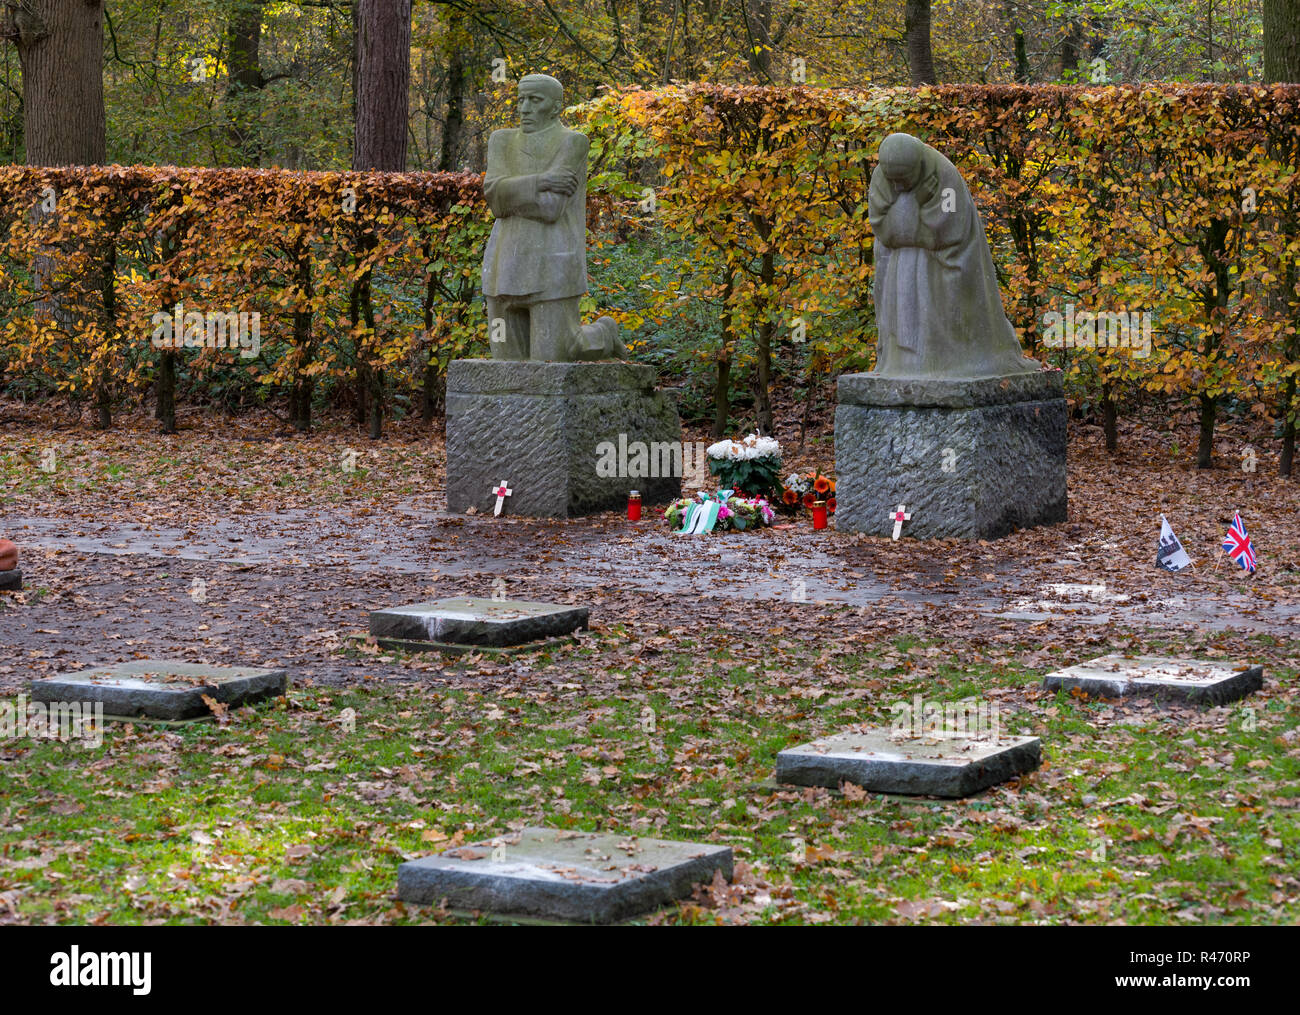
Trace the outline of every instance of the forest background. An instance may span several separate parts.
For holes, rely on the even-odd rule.
[[[896,128],[916,133],[948,154],[968,178],[993,242],[1007,310],[1027,349],[1065,369],[1075,416],[1101,421],[1111,447],[1124,413],[1187,414],[1199,424],[1198,464],[1213,464],[1215,423],[1226,413],[1270,422],[1291,473],[1296,419],[1300,134],[1296,82],[1300,58],[1298,0],[1068,3],[967,0],[843,4],[760,1],[446,3],[361,0],[115,0],[74,5],[25,0],[8,5],[0,67],[0,197],[0,384],[10,398],[64,400],[105,427],[120,410],[150,405],[166,431],[176,430],[176,402],[238,412],[261,406],[305,430],[322,411],[349,411],[378,438],[386,417],[439,418],[447,362],[487,351],[477,272],[489,220],[478,189],[489,131],[512,123],[515,82],[526,72],[550,72],[566,84],[570,121],[593,137],[588,315],[611,312],[634,332],[637,357],[656,364],[689,418],[719,434],[775,426],[774,404],[797,409],[805,423],[832,403],[834,377],[872,363],[871,246],[864,196],[879,138]],[[196,342],[160,350],[154,321],[184,311],[260,314],[257,354]],[[1044,326],[1077,313],[1110,317],[1109,342],[1098,322],[1074,346],[1051,347]],[[1113,332],[1115,316],[1150,321],[1153,339],[1141,356]]]

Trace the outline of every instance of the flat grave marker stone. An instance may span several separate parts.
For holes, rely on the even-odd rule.
[[[516,600],[465,597],[438,600],[372,611],[369,616],[369,631],[380,643],[400,647],[475,646],[502,648],[569,635],[588,626],[589,610],[585,607]]]
[[[531,827],[495,839],[463,846],[401,864],[398,870],[398,896],[403,902],[421,905],[437,904],[445,899],[451,909],[595,924],[609,924],[657,909],[688,895],[694,884],[708,883],[719,869],[729,879],[733,873],[733,853],[729,846]]]
[[[1031,736],[975,737],[895,735],[889,727],[866,727],[829,736],[778,753],[775,779],[779,783],[836,788],[843,782],[853,783],[873,792],[946,797],[966,796],[1039,767],[1041,759],[1040,739]]]
[[[139,660],[125,663],[108,665],[31,681],[32,700],[42,702],[101,702],[106,718],[147,718],[175,721],[210,715],[210,709],[203,699],[204,695],[232,707],[284,694],[288,686],[287,671],[244,667],[222,667],[169,660]]]
[[[1263,686],[1263,667],[1222,661],[1145,656],[1129,657],[1116,653],[1050,673],[1043,679],[1046,690],[1077,689],[1093,696],[1113,698],[1136,695],[1162,699],[1221,704],[1239,699]]]

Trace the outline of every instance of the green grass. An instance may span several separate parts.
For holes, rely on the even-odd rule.
[[[907,637],[841,652],[771,636],[762,663],[731,649],[668,643],[651,661],[626,658],[626,638],[612,629],[571,649],[611,691],[545,682],[552,655],[525,656],[534,678],[509,688],[431,687],[407,680],[340,688],[298,687],[277,702],[237,711],[229,725],[198,724],[178,729],[111,725],[99,749],[33,739],[0,741],[6,776],[0,794],[0,899],[21,922],[461,921],[437,910],[402,908],[394,898],[397,863],[457,841],[488,838],[521,823],[728,843],[748,868],[731,903],[687,904],[652,918],[668,922],[872,922],[917,919],[939,922],[1272,922],[1296,920],[1298,746],[1292,670],[1269,671],[1270,686],[1287,690],[1218,709],[1140,708],[1039,692],[1040,671],[987,660],[909,677],[909,660],[950,649]],[[965,800],[946,801],[776,786],[770,782],[777,750],[861,721],[890,721],[889,703],[919,694],[947,702],[992,693],[1001,705],[1003,732],[1042,735],[1046,764],[1029,777]],[[355,709],[355,732],[339,723],[344,708]],[[385,655],[389,671],[404,676],[401,658]]]

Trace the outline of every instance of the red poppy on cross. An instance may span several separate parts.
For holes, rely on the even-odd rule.
[[[894,525],[892,539],[897,541],[900,537],[902,528],[902,523],[906,520],[910,520],[912,516],[911,513],[905,511],[905,505],[900,504],[895,512],[892,512],[890,517],[894,521]]]
[[[508,487],[507,481],[502,480],[499,486],[493,489],[492,493],[497,497],[493,514],[496,516],[500,515],[504,502],[504,498],[512,495],[513,491]]]

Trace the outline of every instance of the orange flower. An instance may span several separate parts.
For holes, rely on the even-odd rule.
[[[836,507],[836,498],[833,495],[826,500],[828,512],[832,514],[835,513]]]
[[[804,507],[810,509],[813,507],[816,497],[812,492],[804,493],[803,502]]]
[[[825,476],[818,475],[814,482],[814,488],[817,493],[825,494],[831,490],[831,485],[829,480]]]
[[[836,489],[836,481],[831,479],[830,484],[830,491],[833,495]]]
[[[794,505],[798,503],[798,494],[793,490],[789,488],[785,488],[783,494],[783,503],[787,505]]]

